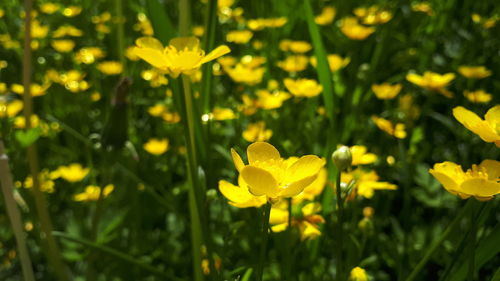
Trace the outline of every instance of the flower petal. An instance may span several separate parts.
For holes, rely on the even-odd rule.
[[[319,170],[324,166],[325,162],[324,160],[314,155],[307,155],[303,156],[286,170],[285,178],[285,182],[295,182],[305,178],[313,176],[318,174]]]
[[[442,184],[445,189],[451,193],[456,195],[459,190],[459,183],[461,183],[463,179],[464,173],[460,165],[458,165],[452,162],[448,162],[439,163],[435,164],[433,169],[430,169],[429,172]]]
[[[263,169],[252,166],[246,166],[241,170],[241,174],[243,178],[248,185],[249,192],[256,196],[266,195],[266,196],[274,198],[278,196],[280,190],[279,189],[278,184],[276,180],[271,173]]]
[[[161,52],[163,52],[164,48],[161,42],[158,40],[152,37],[140,37],[142,38],[138,38],[135,42],[138,47],[143,48],[148,48],[157,50]]]
[[[239,154],[237,153],[235,149],[231,148],[231,153],[233,161],[235,166],[239,173],[241,171],[245,165]]]
[[[289,184],[283,189],[281,191],[280,196],[283,197],[291,197],[295,196],[299,194],[308,186],[312,183],[314,182],[317,177],[317,174],[312,176],[304,178],[300,180],[293,182]]]
[[[495,181],[491,181],[481,178],[472,178],[464,181],[460,187],[460,191],[468,195],[481,198],[490,197],[500,193],[500,184]]]
[[[271,209],[269,221],[270,224],[278,224],[283,223],[288,221],[288,211],[286,210],[281,209],[273,207]]]
[[[253,164],[257,161],[266,161],[271,159],[275,159],[277,160],[281,158],[279,152],[275,147],[268,143],[264,142],[255,142],[248,146],[247,151],[247,153],[249,164]]]
[[[148,63],[152,65],[157,68],[165,70],[168,66],[168,62],[164,56],[163,52],[155,49],[149,48],[142,48],[136,47],[133,49],[133,53],[140,58],[144,60]]]
[[[186,49],[190,50],[194,50],[199,49],[199,45],[200,43],[198,38],[194,37],[176,37],[178,38],[174,38],[169,41],[169,45],[175,47],[177,51],[180,51]]]
[[[224,180],[220,180],[219,183],[219,191],[229,200],[236,203],[242,203],[252,199],[253,195],[249,193],[247,189],[245,188],[239,187],[232,184]]]
[[[223,45],[218,47],[205,56],[201,59],[201,64],[214,60],[230,52],[231,51],[229,47],[225,45]]]
[[[489,109],[485,115],[485,120],[492,125],[495,124],[500,123],[500,105],[497,105]]]
[[[453,109],[453,114],[456,119],[469,130],[478,135],[486,142],[494,142],[500,138],[489,124],[481,119],[481,118],[471,111],[468,110],[460,106]]]
[[[483,160],[479,166],[481,170],[482,168],[486,169],[486,171],[488,175],[488,179],[494,181],[499,179],[500,177],[500,163],[499,161],[491,160]]]

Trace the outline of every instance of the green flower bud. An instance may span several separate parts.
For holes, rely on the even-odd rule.
[[[350,149],[346,146],[342,146],[336,150],[332,155],[332,159],[337,168],[341,171],[345,170],[351,166],[352,162],[352,155]]]

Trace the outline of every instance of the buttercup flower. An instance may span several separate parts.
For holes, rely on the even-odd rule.
[[[228,182],[223,180],[219,181],[219,191],[229,200],[229,204],[238,208],[243,208],[254,207],[258,208],[266,203],[266,196],[256,196],[250,193],[248,188],[248,184],[246,183],[241,175],[239,175],[238,180],[238,187]]]
[[[245,44],[252,38],[253,34],[251,31],[247,30],[234,30],[236,31],[231,31],[226,34],[226,41],[231,42],[238,44]]]
[[[266,195],[269,198],[292,197],[300,193],[310,184],[316,179],[321,168],[325,165],[325,161],[314,155],[309,155],[303,156],[293,164],[289,165],[282,159],[277,149],[269,143],[261,142],[256,142],[247,147],[247,155],[249,164],[245,165],[242,159],[234,149],[230,149],[235,166],[247,184],[250,192],[256,196]]]
[[[334,19],[336,14],[336,10],[335,8],[330,6],[325,6],[327,7],[324,7],[321,13],[315,17],[315,23],[319,25],[326,25],[332,23]]]
[[[265,71],[265,67],[252,67],[246,66],[242,63],[238,63],[235,67],[224,67],[224,69],[233,81],[240,83],[243,83],[249,85],[253,85],[257,84],[261,82]]]
[[[458,68],[458,72],[462,75],[467,78],[471,78],[480,79],[485,78],[491,76],[492,72],[485,67],[483,66],[461,66]]]
[[[247,128],[242,134],[243,138],[247,141],[252,142],[262,141],[266,141],[270,139],[273,133],[271,129],[266,129],[266,126],[264,121],[260,121],[260,122],[249,124]]]
[[[396,190],[397,186],[388,182],[383,182],[379,181],[379,177],[377,173],[372,170],[368,171],[358,168],[348,173],[342,173],[341,180],[342,185],[353,185],[353,190],[352,195],[358,195],[369,199],[373,197],[375,190]]]
[[[214,120],[218,120],[218,121],[235,119],[236,117],[236,116],[232,109],[226,108],[215,107],[212,112],[212,117]]]
[[[393,136],[397,138],[402,139],[406,138],[405,124],[399,123],[395,125],[390,121],[381,117],[373,116],[371,118],[373,122],[377,125],[378,128]]]
[[[488,93],[483,90],[469,91],[465,90],[467,91],[464,91],[464,95],[470,102],[475,103],[487,103],[492,100],[492,95]]]
[[[98,70],[107,75],[117,75],[123,72],[123,66],[120,62],[116,61],[105,61],[103,62],[98,64],[97,67]]]
[[[368,281],[368,278],[365,270],[360,267],[356,267],[351,270],[349,278],[350,281]]]
[[[444,88],[455,78],[455,73],[447,73],[442,75],[434,72],[426,71],[423,76],[418,75],[414,73],[407,74],[406,79],[410,82],[422,88],[437,92],[449,98],[453,98],[453,94]]]
[[[134,50],[135,54],[153,66],[169,73],[172,77],[176,78],[181,74],[193,74],[201,65],[224,55],[230,52],[230,49],[224,45],[218,47],[207,55],[206,56],[204,51],[200,49],[200,43],[198,39],[194,37],[181,37],[170,40],[169,46],[165,47],[157,39],[150,37],[143,37],[136,40],[136,47]]]
[[[297,226],[300,232],[301,240],[312,239],[317,237],[322,234],[319,229],[318,224],[325,222],[324,218],[318,214],[321,210],[321,204],[317,203],[309,203],[300,208],[300,218],[296,217],[292,217],[292,226]],[[286,230],[288,227],[288,219],[287,202],[283,202],[272,206],[269,223],[274,226],[271,227],[274,232],[280,232]]]
[[[483,140],[486,142],[494,142],[498,148],[500,145],[500,105],[497,105],[487,111],[485,115],[485,120],[482,119],[474,113],[460,106],[453,109],[453,114],[456,119],[463,125],[468,129],[479,136]]]
[[[383,100],[393,99],[394,98],[398,95],[402,88],[402,84],[396,84],[392,85],[388,83],[384,83],[382,84],[373,84],[371,87],[372,91],[374,92],[376,97]]]
[[[308,79],[300,79],[294,80],[287,77],[284,81],[285,86],[290,92],[292,94],[297,97],[313,97],[318,95],[323,91],[323,86],[319,84],[316,80]]]
[[[336,54],[328,54],[327,57],[328,62],[331,72],[335,72],[344,67],[348,65],[350,61],[350,58],[343,58],[340,56]],[[311,64],[314,67],[318,66],[317,65],[317,60],[315,56],[312,56],[310,60]]]
[[[295,53],[305,53],[311,50],[312,46],[309,42],[305,41],[282,40],[279,45],[280,50],[287,52],[289,51]]]
[[[484,160],[478,165],[473,165],[472,168],[464,172],[461,166],[449,161],[435,164],[429,171],[443,186],[447,191],[464,199],[466,199],[472,196],[479,200],[484,201],[492,199],[495,195],[500,193],[500,185],[499,181],[500,175],[500,162],[493,160]]]
[[[152,138],[147,141],[143,146],[144,150],[145,150],[149,153],[155,155],[160,155],[164,153],[168,150],[169,144],[169,143],[168,139],[158,139]]]
[[[371,164],[375,162],[377,159],[377,155],[376,155],[372,153],[367,153],[367,148],[364,146],[359,145],[355,145],[350,147],[349,147],[352,157],[352,166],[363,165]]]
[[[69,52],[72,51],[75,46],[75,42],[72,40],[62,39],[60,40],[54,40],[51,42],[51,46],[57,51],[63,53]]]
[[[91,169],[87,168],[83,168],[81,164],[77,163],[74,163],[67,166],[61,166],[56,170],[51,173],[51,177],[55,179],[56,178],[61,177],[67,181],[72,182],[78,182],[82,180],[87,176]]]
[[[288,56],[285,60],[277,62],[277,66],[279,67],[285,71],[290,72],[297,72],[302,71],[306,69],[308,64],[308,59],[306,56],[302,55],[291,55],[293,56]]]
[[[375,32],[375,28],[371,27],[367,27],[360,24],[358,22],[357,18],[353,17],[345,17],[341,22],[341,24],[340,28],[341,32],[349,38],[355,40],[363,40],[365,39],[373,33]]]
[[[80,193],[74,195],[73,200],[83,202],[96,201],[99,199],[101,191],[101,187],[93,185],[90,185],[86,187],[84,192]],[[114,190],[114,185],[112,184],[107,184],[102,191],[102,195],[104,199],[105,198]]]

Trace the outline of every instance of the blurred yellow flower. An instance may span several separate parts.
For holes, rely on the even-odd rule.
[[[399,97],[399,109],[405,114],[405,118],[409,120],[415,120],[419,117],[420,113],[420,108],[416,105],[415,105],[413,96],[410,94],[405,94],[405,95]]]
[[[365,165],[374,163],[377,159],[377,155],[376,155],[372,153],[367,153],[367,148],[364,146],[359,145],[355,145],[350,147],[349,147],[352,157],[352,161],[351,165],[354,166],[361,165]]]
[[[167,85],[168,84],[168,80],[162,72],[155,68],[150,69],[142,71],[141,76],[144,80],[149,81],[151,87],[155,87],[153,88],[159,87],[163,85]]]
[[[101,192],[101,188],[98,186],[92,185],[90,185],[85,188],[84,192],[80,193],[74,195],[73,198],[74,201],[85,202],[95,201],[99,200],[99,199]],[[106,198],[114,189],[114,185],[112,184],[108,184],[103,188],[102,193],[102,198]]]
[[[80,64],[82,63],[87,64],[91,64],[95,62],[95,60],[102,58],[106,55],[105,54],[100,48],[96,47],[85,47],[76,52],[75,57],[75,61]]]
[[[247,30],[235,30],[233,31],[229,31],[226,35],[226,41],[231,42],[238,44],[246,44],[252,38],[253,34],[251,31]]]
[[[59,4],[54,3],[50,2],[47,2],[40,5],[40,11],[43,13],[48,14],[52,14],[58,11],[60,8]]]
[[[244,180],[240,174],[238,180],[238,187],[224,180],[220,180],[218,187],[220,192],[229,200],[229,204],[238,208],[243,208],[254,207],[258,208],[266,203],[266,196],[255,196],[249,192],[247,183]]]
[[[318,214],[321,210],[321,204],[316,202],[317,203],[309,203],[303,206],[300,210],[300,216],[291,218],[292,226],[295,226],[299,229],[301,240],[314,239],[321,235],[318,224],[321,224],[325,222],[324,218]],[[280,232],[286,230],[288,227],[288,218],[289,214],[287,210],[288,202],[282,202],[272,206],[270,216],[269,223],[274,226],[270,228],[275,232]]]
[[[0,97],[0,118],[9,117],[13,117],[17,115],[24,107],[24,105],[23,101],[16,99],[15,99],[11,101],[7,101],[5,97],[1,96]]]
[[[306,69],[308,64],[308,57],[307,57],[303,55],[293,55],[285,58],[285,60],[281,61],[279,61],[276,65],[285,71],[290,72],[297,72],[302,71]]]
[[[82,7],[78,6],[69,6],[65,8],[64,7],[62,14],[67,17],[74,17],[80,14],[82,10]]]
[[[76,70],[72,70],[65,72],[61,72],[59,73],[52,69],[48,70],[46,74],[48,78],[54,82],[59,84],[65,87],[65,88],[73,93],[76,93],[87,90],[91,86],[88,82],[84,80],[86,74]]]
[[[387,10],[381,8],[375,5],[374,5],[367,8],[365,7],[361,7],[354,9],[354,13],[357,17],[361,19],[363,24],[372,25],[384,24],[391,20],[393,16],[391,12]]]
[[[139,13],[137,17],[138,21],[133,27],[134,30],[139,31],[142,35],[147,36],[152,36],[154,35],[154,31],[151,23],[144,13]]]
[[[116,61],[105,61],[100,63],[95,67],[98,69],[98,70],[106,75],[116,75],[121,74],[123,70],[123,66],[120,62]]]
[[[324,188],[327,183],[327,169],[323,167],[320,170],[317,177],[311,184],[304,188],[303,192],[293,197],[292,200],[293,204],[298,204],[302,202],[307,200],[312,201],[323,192]],[[295,163],[289,161],[296,161],[300,158],[296,157],[291,157],[287,159],[287,163]]]
[[[453,98],[453,94],[444,88],[449,85],[449,84],[455,77],[455,73],[447,73],[442,75],[434,72],[426,71],[423,76],[412,73],[407,74],[406,79],[410,82],[416,85],[425,89],[433,91],[438,92],[449,98]]]
[[[363,40],[365,39],[373,33],[375,32],[375,28],[373,27],[367,27],[360,24],[358,22],[357,18],[353,17],[347,17],[343,19],[342,18],[340,25],[340,29],[343,34],[349,38],[355,40]]]
[[[341,179],[341,183],[345,185],[353,185],[353,196],[358,195],[369,199],[373,197],[375,190],[396,190],[397,186],[388,182],[380,182],[378,174],[374,170],[366,171],[358,168],[348,173],[342,173]]]
[[[499,181],[500,173],[500,162],[493,160],[484,160],[478,165],[473,165],[472,168],[464,172],[461,166],[449,161],[441,163],[437,163],[429,171],[443,186],[447,191],[464,199],[466,199],[472,196],[479,200],[484,201],[492,199],[495,195],[500,193],[500,185]]]
[[[246,66],[242,63],[238,63],[233,67],[224,67],[224,69],[229,76],[232,80],[238,83],[243,83],[249,85],[253,85],[257,84],[261,82],[265,71],[265,67],[252,67]]]
[[[46,94],[46,90],[52,85],[49,83],[45,83],[42,85],[37,84],[33,83],[30,88],[31,88],[30,94],[34,97],[41,96]],[[20,95],[24,95],[24,89],[23,85],[17,84],[12,84],[11,87],[11,91],[15,93]]]
[[[24,116],[16,116],[14,120],[14,127],[23,129],[26,128],[26,121]],[[38,127],[41,123],[41,122],[38,116],[34,114],[30,116],[30,124],[32,128],[34,128]]]
[[[496,24],[496,23],[500,18],[498,15],[495,15],[490,18],[486,18],[482,17],[478,14],[477,13],[473,13],[471,16],[474,23],[481,24],[482,28],[488,29],[493,28]]]
[[[33,38],[40,38],[38,39],[44,38],[46,37],[49,31],[49,26],[47,25],[41,25],[39,21],[35,19],[34,19],[31,24],[31,33]]]
[[[309,155],[303,156],[291,165],[288,166],[275,147],[268,143],[264,142],[256,142],[248,146],[247,153],[249,164],[245,165],[242,159],[234,149],[230,149],[235,166],[247,184],[250,192],[256,196],[266,195],[269,198],[292,197],[300,193],[310,184],[316,179],[321,168],[325,165],[325,161],[314,155]]]
[[[270,110],[268,109],[273,109],[280,108],[285,100],[289,99],[291,95],[286,92],[282,91],[273,91],[271,92],[265,89],[261,89],[256,92],[256,94],[258,98],[255,105],[260,108]]]
[[[248,20],[247,24],[248,28],[249,28],[254,31],[261,30],[265,28],[276,28],[281,27],[287,23],[287,18],[283,17],[278,17],[280,18],[271,18],[263,19],[265,18],[252,19]]]
[[[73,26],[69,25],[63,25],[65,26],[61,26],[52,33],[52,37],[55,38],[60,38],[68,36],[75,37],[81,37],[83,34],[83,32],[79,29]]]
[[[83,168],[81,164],[77,163],[73,163],[67,166],[60,166],[56,169],[58,170],[53,171],[51,177],[56,178],[60,177],[69,182],[78,182],[82,180],[87,176],[91,169],[87,168]]]
[[[480,79],[485,78],[491,76],[492,72],[485,67],[483,66],[461,66],[458,68],[458,72],[462,75],[467,78],[471,78]]]
[[[378,128],[393,136],[397,138],[402,139],[406,138],[407,134],[405,130],[405,125],[401,123],[398,123],[395,125],[390,121],[386,119],[379,117],[375,116],[371,116],[372,121],[376,124]]]
[[[335,17],[336,13],[336,9],[333,7],[329,6],[325,6],[320,14],[315,17],[315,23],[319,25],[324,25],[331,24],[333,21]]]
[[[309,42],[305,41],[294,41],[286,39],[281,41],[280,40],[279,47],[281,51],[287,52],[289,51],[295,53],[305,53],[311,50],[312,46]]]
[[[144,150],[145,150],[149,153],[155,155],[160,155],[164,153],[168,150],[169,146],[169,140],[167,139],[162,139],[150,138],[143,146]]]
[[[200,38],[204,35],[205,31],[205,30],[204,26],[200,25],[199,25],[192,27],[192,31],[193,35],[199,38]]]
[[[418,2],[412,3],[412,9],[413,11],[426,13],[428,16],[432,16],[434,13],[432,7],[429,2],[423,1],[422,2]]]
[[[349,278],[349,281],[368,281],[368,278],[366,272],[363,268],[359,267],[356,267],[351,270]]]
[[[486,114],[484,120],[477,115],[473,112],[468,110],[463,107],[459,106],[453,109],[453,114],[456,119],[469,130],[478,135],[483,141],[487,142],[491,142],[495,143],[497,147],[500,147],[500,105],[496,105],[488,110]]]
[[[350,60],[348,57],[344,58],[336,54],[328,54],[327,57],[328,62],[331,72],[335,72],[342,68],[343,68],[349,64]],[[317,59],[314,55],[310,60],[311,64],[314,68],[315,67],[317,66]]]
[[[212,117],[214,120],[218,120],[218,121],[235,119],[236,117],[235,113],[229,108],[227,108],[215,107],[212,112]]]
[[[464,95],[470,102],[475,103],[487,103],[492,100],[492,95],[488,93],[483,90],[469,91],[465,90],[464,93]]]
[[[56,190],[54,188],[55,184],[52,177],[51,178],[51,174],[47,169],[43,169],[39,174],[38,179],[39,179],[40,191],[48,193],[52,193]],[[23,183],[23,187],[27,189],[29,189],[33,187],[33,177],[30,175],[25,178],[25,179]]]
[[[402,84],[396,84],[392,85],[388,83],[383,83],[381,84],[373,84],[371,87],[372,91],[374,92],[376,97],[383,100],[393,99],[394,98],[398,95],[402,88]]]
[[[284,83],[285,87],[290,91],[290,93],[297,97],[313,97],[319,95],[323,91],[323,87],[316,80],[310,79],[300,79],[294,80],[289,78],[285,78]]]
[[[151,37],[143,37],[136,40],[135,54],[139,57],[155,67],[167,72],[173,77],[175,78],[181,74],[192,74],[203,64],[222,56],[230,52],[230,49],[224,45],[218,47],[207,55],[200,48],[200,43],[198,39],[194,37],[181,37],[170,40],[169,44],[170,45],[164,48],[160,41]]]
[[[249,124],[245,131],[243,131],[242,135],[245,140],[249,142],[261,142],[269,140],[272,136],[273,134],[272,130],[268,129],[266,129],[265,121],[261,121],[259,122]]]
[[[66,39],[63,39],[59,40],[52,40],[51,42],[51,46],[57,51],[62,53],[66,53],[72,51],[75,46],[75,42],[72,40]]]

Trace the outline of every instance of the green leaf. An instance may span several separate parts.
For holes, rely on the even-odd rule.
[[[26,130],[17,130],[15,133],[15,137],[20,144],[24,147],[27,147],[34,143],[41,135],[42,131],[41,129],[37,127],[38,128],[33,128]]]
[[[492,279],[490,280],[493,281],[500,281],[500,266],[497,271],[495,273]]]
[[[164,8],[158,0],[147,0],[146,2],[148,19],[150,19],[155,33],[155,37],[156,37],[166,45],[169,41],[171,39],[177,35],[176,30],[173,25]]]

